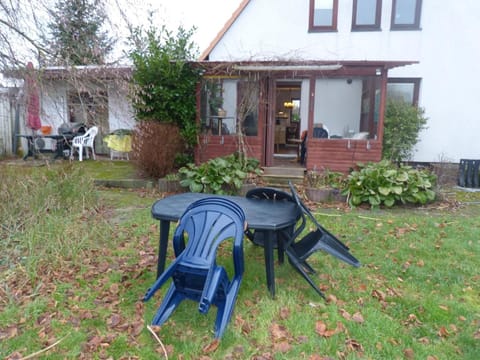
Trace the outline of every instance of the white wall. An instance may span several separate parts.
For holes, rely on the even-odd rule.
[[[420,49],[419,64],[391,71],[389,76],[412,77],[422,77],[420,89],[420,104],[425,110],[428,118],[427,129],[423,132],[414,157],[417,161],[435,161],[446,160],[456,162],[463,158],[480,159],[480,143],[477,138],[480,131],[480,120],[477,109],[480,91],[480,73],[477,68],[480,57],[480,24],[479,20],[480,2],[476,0],[465,0],[453,2],[439,2],[431,0],[424,0],[422,15],[422,45]]]
[[[41,119],[42,125],[51,125],[55,133],[62,123],[69,121],[67,107],[67,85],[63,82],[57,81],[53,81],[42,84],[41,96],[42,100],[41,107]],[[131,104],[125,92],[112,83],[108,87],[108,104],[109,130],[112,131],[118,129],[130,129],[134,127],[135,123],[133,111]]]
[[[351,24],[353,0],[339,0],[338,31],[325,33],[308,33],[308,1],[275,0],[252,0],[229,30],[210,54],[210,61],[252,60],[365,60],[416,61],[420,63],[389,71],[389,77],[422,77],[420,97],[420,104],[426,111],[428,129],[423,132],[414,157],[418,161],[436,161],[445,160],[457,162],[460,158],[471,158],[480,159],[480,145],[477,139],[480,132],[480,124],[477,106],[480,89],[480,71],[476,68],[480,57],[480,0],[441,1],[435,0],[422,0],[421,31],[390,31],[390,23],[392,0],[382,0],[382,10],[381,31],[351,32]]]
[[[323,123],[329,132],[329,136],[335,135],[346,136],[347,129],[355,132],[359,131],[361,107],[362,80],[355,80],[349,85],[345,79],[328,79],[322,78],[316,80],[315,90],[314,119],[314,123]],[[349,107],[344,105],[349,103]]]
[[[68,122],[67,101],[67,88],[65,82],[54,81],[42,83],[41,90],[41,111],[40,116],[42,125],[52,125],[53,133],[57,133],[57,130],[63,122]]]
[[[108,106],[109,126],[111,132],[118,129],[133,129],[135,125],[134,111],[128,98],[126,92],[114,85],[116,82],[108,85]]]

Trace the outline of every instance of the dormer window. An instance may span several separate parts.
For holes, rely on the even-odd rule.
[[[392,7],[391,30],[420,30],[420,18],[421,12],[422,0],[393,0]]]
[[[309,32],[336,31],[337,29],[338,1],[339,0],[310,0],[309,27]]]
[[[371,31],[380,30],[381,12],[382,0],[353,0],[352,28],[353,31]]]

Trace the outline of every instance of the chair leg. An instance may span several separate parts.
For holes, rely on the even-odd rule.
[[[291,250],[287,248],[286,251],[287,255],[289,258],[290,262],[292,265],[304,278],[321,297],[325,299],[325,295],[323,293],[316,285],[307,273],[303,267],[303,262],[299,260],[296,256]]]
[[[83,147],[81,146],[80,145],[78,149],[79,155],[79,161],[83,161]]]
[[[169,288],[165,296],[152,321],[152,325],[160,325],[164,323],[170,316],[178,306],[184,298],[180,293],[176,291],[175,285],[172,283]]]
[[[215,324],[215,338],[221,338],[231,318],[233,312],[241,281],[242,280],[234,280],[223,302],[217,305],[218,310],[216,319]]]
[[[92,156],[95,161],[96,159],[96,157],[94,148],[93,145],[91,149],[92,151]]]

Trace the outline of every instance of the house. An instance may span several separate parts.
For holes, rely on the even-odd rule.
[[[480,32],[480,26],[476,18],[480,10],[480,2],[469,0],[460,3],[423,0],[244,0],[199,59],[205,67],[204,81],[200,98],[200,119],[203,130],[198,156],[201,161],[238,148],[239,137],[232,136],[241,127],[245,134],[243,146],[266,166],[275,165],[278,147],[295,145],[305,129],[311,134],[316,123],[323,123],[329,130],[329,139],[308,138],[306,165],[308,169],[326,167],[345,172],[358,161],[376,161],[380,159],[383,130],[383,115],[386,97],[398,97],[424,108],[429,120],[411,159],[419,162],[458,161],[462,158],[480,158],[480,148],[476,144],[480,125],[475,107],[480,85],[476,62],[480,57],[480,43],[476,38]],[[258,103],[243,117],[241,106],[245,85],[253,81],[256,85],[246,91],[258,94]],[[208,101],[221,96],[223,100],[221,115]]]
[[[57,67],[47,67],[36,71],[40,102],[40,115],[41,125],[51,127],[52,134],[57,134],[62,126],[80,123],[87,126],[95,125],[99,127],[99,133],[95,139],[95,152],[101,154],[107,154],[109,150],[103,140],[104,136],[118,129],[132,129],[135,125],[133,110],[128,99],[128,85],[132,69],[128,66],[98,66],[78,66],[73,68]],[[23,134],[30,135],[34,132],[25,125],[25,93],[24,96],[17,96],[18,104],[16,117],[18,124],[15,125],[15,134]],[[45,150],[55,147],[55,139],[44,139]],[[20,71],[6,74],[12,78],[23,79],[25,75]],[[27,146],[26,139],[22,139],[22,147],[26,152]]]

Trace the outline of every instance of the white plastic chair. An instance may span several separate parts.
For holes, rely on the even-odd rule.
[[[72,142],[72,146],[71,159],[73,159],[74,153],[76,148],[78,148],[79,157],[79,161],[83,161],[83,150],[85,147],[86,157],[89,158],[88,148],[92,149],[93,158],[95,161],[94,139],[98,132],[98,127],[94,126],[89,128],[85,134],[81,136],[77,136],[73,138]]]

